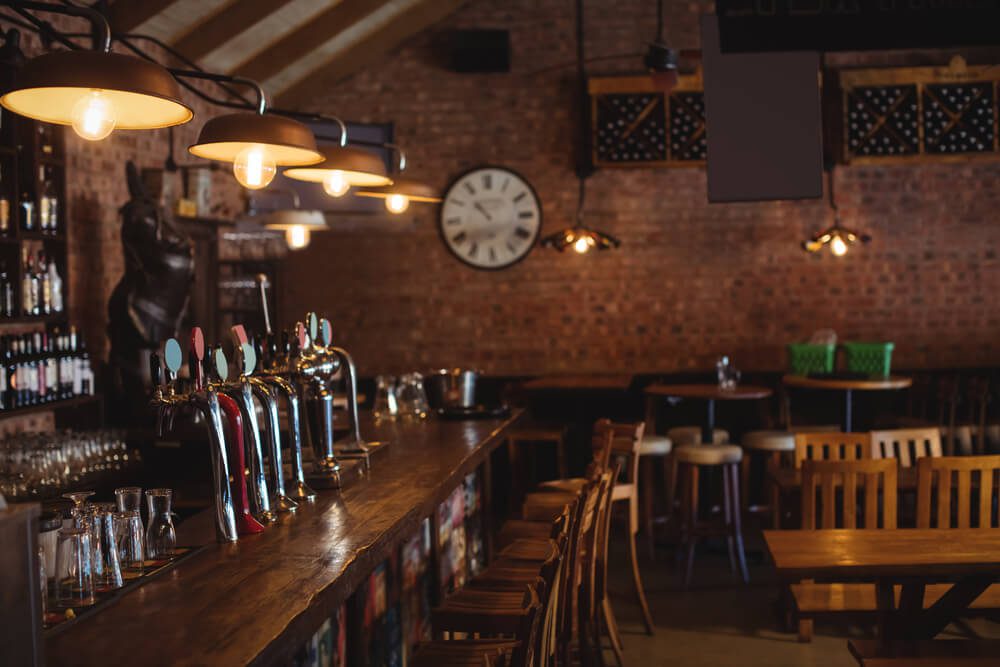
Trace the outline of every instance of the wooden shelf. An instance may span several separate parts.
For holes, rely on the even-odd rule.
[[[64,234],[48,234],[36,231],[22,231],[18,231],[20,240],[27,240],[64,243],[66,239]]]
[[[84,395],[77,397],[35,405],[12,409],[0,410],[0,420],[10,417],[19,416],[36,413],[63,409],[74,408],[100,402],[102,399],[100,395]]]
[[[54,324],[63,323],[68,321],[68,316],[65,312],[37,316],[21,315],[8,318],[4,317],[0,317],[0,327],[11,325],[28,324]]]

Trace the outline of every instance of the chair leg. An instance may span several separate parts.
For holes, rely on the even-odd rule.
[[[799,619],[798,624],[798,641],[802,643],[810,643],[813,636],[813,619]]]
[[[601,606],[601,612],[605,628],[607,632],[612,650],[615,656],[618,667],[623,667],[623,646],[620,634],[611,604],[610,598],[605,597]]]
[[[638,563],[636,541],[636,534],[638,530],[638,520],[636,508],[637,498],[633,494],[629,499],[629,549],[633,580],[637,601],[641,609],[647,633],[652,635],[654,626],[648,606],[639,570]]]
[[[744,583],[749,583],[749,577],[746,563],[741,524],[742,524],[741,517],[742,509],[738,503],[740,497],[739,488],[738,471],[737,466],[732,464],[724,466],[724,470],[729,468],[729,479],[731,487],[730,497],[735,506],[731,508],[733,520],[733,531],[741,575]]]
[[[682,514],[683,527],[682,532],[682,543],[685,547],[686,557],[683,585],[685,589],[689,587],[692,576],[696,542],[696,533],[698,518],[699,468],[694,464],[685,464],[680,474],[682,481],[682,501],[683,505]]]
[[[748,450],[744,450],[743,457],[740,464],[742,501],[743,507],[751,507],[750,503],[749,490],[750,486],[749,482],[750,478],[751,461],[751,457]]]
[[[640,477],[638,490],[642,503],[642,520],[644,540],[646,540],[650,562],[655,559],[654,516],[653,473],[652,469],[655,463],[650,457],[639,457],[639,469]]]
[[[727,533],[726,537],[730,568],[731,575],[736,575],[736,561],[734,544],[733,517],[731,491],[728,477],[729,477],[728,466],[723,466],[722,470],[723,482],[723,517]]]

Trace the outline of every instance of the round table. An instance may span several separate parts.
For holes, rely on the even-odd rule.
[[[750,385],[738,385],[731,389],[722,389],[716,384],[652,384],[645,389],[645,394],[651,399],[657,397],[690,398],[705,400],[707,404],[707,418],[702,430],[702,443],[707,444],[712,444],[715,425],[715,401],[752,400],[758,400],[770,397],[773,393],[770,388]]]
[[[912,378],[900,376],[893,376],[856,379],[838,378],[821,378],[788,374],[783,377],[783,384],[790,387],[838,391],[843,391],[845,395],[843,428],[845,432],[851,432],[853,425],[853,412],[852,403],[854,391],[877,391],[896,390],[908,388],[912,385]]]

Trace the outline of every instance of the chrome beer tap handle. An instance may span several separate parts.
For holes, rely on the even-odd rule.
[[[285,494],[280,437],[280,428],[275,391],[257,378],[252,376],[257,364],[256,352],[248,342],[244,328],[239,324],[231,329],[241,364],[240,383],[250,389],[251,395],[257,399],[261,405],[264,413],[270,463],[269,472],[270,507],[279,512],[294,512],[297,508],[297,504]]]
[[[311,501],[315,499],[317,493],[307,485],[305,478],[302,447],[300,402],[297,387],[283,376],[272,375],[260,378],[265,382],[276,388],[279,393],[285,397],[287,404],[291,453],[292,457],[291,463],[293,478],[290,483],[286,485],[286,493],[298,501]]]
[[[237,382],[227,382],[228,374],[228,361],[221,347],[216,347],[211,353],[213,382],[209,385],[234,401],[238,407],[242,422],[243,440],[246,461],[249,469],[248,484],[251,514],[263,524],[275,522],[277,518],[271,506],[264,465],[263,452],[260,436],[261,431],[256,412],[250,383],[243,377]]]

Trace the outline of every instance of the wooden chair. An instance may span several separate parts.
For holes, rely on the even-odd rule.
[[[975,528],[986,529],[996,527],[998,522],[993,511],[993,499],[998,487],[998,475],[1000,471],[1000,455],[983,456],[923,458],[918,461],[917,528]]]
[[[807,530],[843,528],[850,529],[858,528],[858,498],[862,499],[863,529],[895,529],[897,525],[897,484],[898,462],[894,459],[861,459],[857,460],[804,460],[802,470],[802,528]],[[807,580],[791,586],[790,590],[798,615],[798,635],[801,642],[811,642],[814,616],[839,613],[874,610],[875,596],[874,584],[817,583]]]
[[[940,429],[931,427],[927,428],[871,431],[871,455],[873,459],[890,458],[898,459],[900,468],[909,468],[915,465],[917,460],[923,457],[939,457],[943,455]]]
[[[797,432],[795,436],[795,443],[794,464],[797,469],[802,467],[802,462],[806,460],[857,460],[871,458],[871,441],[869,433],[815,432]]]

